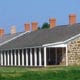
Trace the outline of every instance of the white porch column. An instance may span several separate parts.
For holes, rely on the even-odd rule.
[[[28,66],[28,49],[26,49],[26,66]]]
[[[44,47],[44,67],[46,67],[46,47]]]
[[[66,65],[67,67],[68,65],[68,51],[67,50],[68,50],[66,45]]]
[[[9,67],[9,51],[7,51],[7,56],[8,64],[7,64]]]
[[[57,64],[57,48],[55,48],[55,55],[56,59],[55,57],[56,61],[56,66]]]
[[[14,65],[16,66],[17,65],[16,56],[16,49],[14,52]]]
[[[22,66],[24,66],[24,50],[22,50]]]
[[[41,54],[41,48],[39,48],[39,66],[42,66]]]
[[[20,50],[18,50],[18,66],[20,66]]]
[[[4,64],[6,67],[6,51],[4,51]]]
[[[30,48],[30,65],[31,67],[33,63],[32,62],[32,48]]]
[[[13,66],[13,56],[12,49],[10,55],[11,53],[11,66]]]
[[[3,52],[1,50],[1,66],[3,66]]]
[[[37,66],[37,48],[34,48],[34,65]]]

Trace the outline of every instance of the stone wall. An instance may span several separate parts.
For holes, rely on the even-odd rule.
[[[68,49],[67,47],[68,51],[68,64],[71,65],[80,65],[80,37],[78,38],[73,40],[68,43]]]
[[[62,59],[60,63],[60,65],[66,65],[66,48],[63,48],[63,51],[61,52],[62,54]]]

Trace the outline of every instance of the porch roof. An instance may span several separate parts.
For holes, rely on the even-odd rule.
[[[22,36],[19,37],[10,41],[5,44],[0,46],[0,49],[10,49],[21,48],[30,47],[41,46],[45,44],[51,43],[62,42],[76,35],[80,34],[80,24],[76,24],[72,25],[65,25],[61,26],[63,25],[59,26],[54,27],[56,28],[48,29],[43,29],[31,32],[28,34],[27,33]]]

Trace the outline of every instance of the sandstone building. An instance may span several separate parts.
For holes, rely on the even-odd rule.
[[[67,65],[65,66],[72,65],[80,65],[80,24],[78,23],[76,23],[76,16],[75,14],[71,14],[70,16],[69,14],[69,23],[68,25],[64,25],[56,26],[56,19],[52,18],[49,19],[50,28],[48,29],[42,29],[38,30],[38,23],[36,22],[32,22],[31,25],[28,23],[24,24],[25,30],[24,32],[18,32],[17,34],[15,26],[12,26],[11,29],[11,33],[9,34],[5,34],[4,31],[5,33],[4,29],[0,29],[0,66],[42,66],[46,67],[48,65]]]

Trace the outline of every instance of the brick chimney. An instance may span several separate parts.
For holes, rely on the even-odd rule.
[[[30,23],[25,23],[24,25],[25,31],[30,31]]]
[[[32,31],[34,31],[38,30],[38,24],[39,23],[35,22],[30,23],[32,24]]]
[[[0,29],[0,37],[4,36],[4,29]]]
[[[15,26],[11,26],[11,30],[10,28],[11,34],[15,34],[16,32],[16,27]]]
[[[54,28],[56,25],[56,19],[54,18],[50,18],[49,20],[50,28]]]
[[[76,14],[70,14],[69,17],[69,24],[72,25],[76,23]]]

